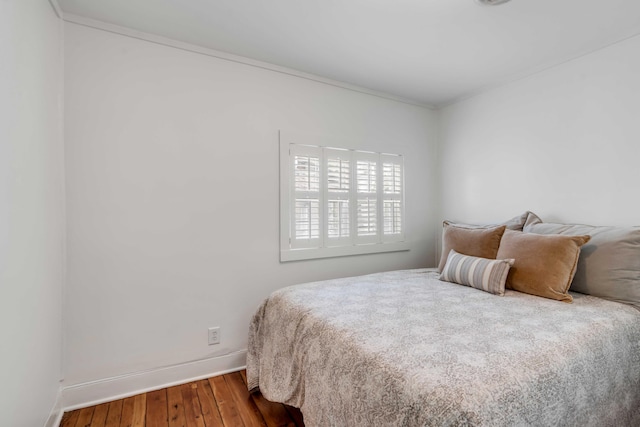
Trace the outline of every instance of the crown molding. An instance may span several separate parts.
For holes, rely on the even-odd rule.
[[[136,30],[72,14],[64,13],[63,17],[64,21],[75,24],[161,45],[181,50],[241,64],[291,76],[372,96],[428,109],[435,110],[435,106],[405,98],[343,82],[296,70],[216,50]]]

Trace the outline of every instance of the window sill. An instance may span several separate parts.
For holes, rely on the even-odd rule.
[[[369,244],[322,248],[300,249],[293,249],[281,250],[280,255],[280,261],[284,262],[336,257],[368,254],[377,253],[405,251],[409,250],[409,242],[394,242],[392,243],[385,243]]]

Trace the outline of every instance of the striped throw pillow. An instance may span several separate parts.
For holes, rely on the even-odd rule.
[[[457,283],[502,296],[504,295],[505,285],[509,270],[514,263],[514,259],[495,260],[464,255],[459,253],[452,249],[449,254],[441,275],[440,280]]]

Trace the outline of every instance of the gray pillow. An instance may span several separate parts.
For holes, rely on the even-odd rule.
[[[640,310],[640,227],[601,227],[585,225],[559,224],[538,222],[525,225],[523,232],[541,234],[558,234],[575,236],[584,235],[591,235],[591,240],[582,247],[575,276],[571,285],[570,290],[632,305]]]
[[[518,231],[522,231],[525,224],[535,221],[542,221],[536,215],[529,211],[522,214],[497,224],[482,225],[462,223],[458,223],[451,221],[445,220],[442,225],[451,225],[463,227],[468,228],[488,228],[505,225],[506,229]]]
[[[527,217],[525,218],[525,222],[523,226],[523,230],[527,227],[531,225],[538,224],[543,222],[537,215],[532,212],[527,212]]]

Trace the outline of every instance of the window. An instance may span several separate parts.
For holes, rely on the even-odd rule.
[[[314,137],[296,137],[288,133],[280,132],[281,176],[281,261],[286,261],[402,250],[407,250],[408,246],[404,241],[405,228],[404,215],[404,163],[401,155],[360,151],[341,147],[320,145]]]

